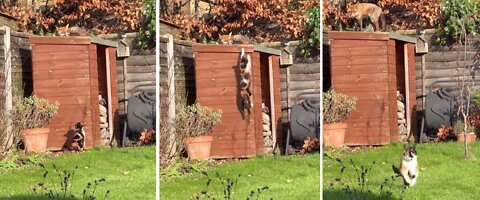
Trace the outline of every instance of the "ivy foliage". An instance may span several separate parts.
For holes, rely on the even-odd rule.
[[[140,28],[138,34],[139,41],[139,45],[143,48],[150,48],[154,47],[155,43],[156,29],[156,23],[155,16],[156,18],[155,0],[144,0],[144,6],[142,26]]]
[[[310,57],[314,51],[318,51],[320,48],[320,25],[321,21],[320,16],[320,5],[316,5],[307,10],[307,16],[308,16],[305,22],[305,26],[307,27],[306,32],[302,40],[301,49],[301,53],[306,57]]]
[[[440,44],[444,44],[450,41],[462,41],[462,37],[464,37],[464,35],[475,34],[477,33],[480,27],[479,14],[480,3],[476,0],[445,0],[445,7],[442,9],[440,23],[437,29],[438,36],[437,40]]]

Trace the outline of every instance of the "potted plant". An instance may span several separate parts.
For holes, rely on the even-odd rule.
[[[197,103],[183,108],[177,113],[175,130],[177,133],[177,135],[185,135],[184,143],[188,156],[190,160],[205,160],[209,159],[212,139],[212,135],[207,135],[214,130],[215,126],[220,120],[222,113],[221,111],[215,111],[210,108],[202,106]]]
[[[469,124],[467,124],[467,133],[465,133],[464,129],[465,128],[465,124],[463,121],[459,120],[455,122],[454,127],[454,133],[456,136],[458,142],[462,142],[462,144],[465,140],[465,134],[466,134],[467,143],[470,143],[475,141],[476,140],[476,136],[474,132],[474,126]]]
[[[350,115],[350,114],[356,107],[357,98],[355,97],[350,98],[343,94],[335,92],[334,89],[323,93],[323,132],[323,145],[325,146],[342,147],[344,144],[345,132],[348,124],[342,122]]]
[[[44,128],[45,125],[50,122],[57,113],[59,105],[57,102],[51,104],[48,100],[41,98],[37,97],[38,96],[34,95],[15,101],[13,113],[14,121],[14,126],[19,129],[21,134],[23,143],[24,143],[26,152],[33,152],[40,153],[46,151],[47,147],[48,136],[50,132],[50,128]]]

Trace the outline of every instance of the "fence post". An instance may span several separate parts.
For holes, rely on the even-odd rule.
[[[174,54],[174,45],[173,36],[169,34],[166,36],[168,37],[167,50],[167,65],[168,71],[167,75],[168,87],[168,92],[166,102],[168,106],[168,110],[167,117],[169,123],[173,123],[173,121],[175,118],[176,113],[175,108],[176,107],[175,102],[175,72],[174,67],[175,69]],[[169,145],[171,145],[172,146],[168,149],[174,149],[172,148],[176,145],[175,142],[176,140],[174,132],[175,132],[175,128],[176,127],[172,126],[171,132],[166,134],[170,134],[168,138],[169,138]],[[172,156],[175,152],[174,151],[170,151],[170,155],[168,156]]]
[[[4,111],[3,111],[7,121],[7,128],[6,132],[8,136],[5,144],[7,148],[13,145],[14,139],[14,135],[12,128],[12,119],[9,113],[10,113],[13,107],[12,92],[12,78],[11,49],[11,45],[10,28],[6,26],[2,26],[1,29],[6,30],[3,39],[4,49],[4,72],[3,70],[5,81],[4,95],[5,99],[4,106]]]

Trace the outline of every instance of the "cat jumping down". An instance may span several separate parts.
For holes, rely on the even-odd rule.
[[[250,110],[253,106],[253,101],[251,96],[252,94],[250,89],[251,81],[251,67],[252,69],[251,59],[250,55],[246,55],[243,48],[242,48],[240,56],[240,61],[239,63],[241,80],[239,86],[240,84],[240,95],[242,100],[242,104],[243,112],[248,111],[246,112],[250,113]]]
[[[419,169],[417,161],[417,153],[415,147],[416,147],[415,143],[412,147],[408,147],[405,143],[404,145],[404,153],[401,160],[399,168],[398,168],[393,165],[392,164],[393,171],[398,175],[396,176],[400,176],[403,178],[404,184],[406,187],[410,187],[414,186],[419,175]]]

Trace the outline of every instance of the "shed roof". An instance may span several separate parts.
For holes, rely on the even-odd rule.
[[[28,41],[32,44],[90,44],[92,43],[117,48],[118,45],[117,42],[112,41],[103,39],[93,36],[75,36],[63,37],[41,36],[30,36]]]
[[[245,53],[246,52],[251,52],[255,51],[265,53],[281,56],[281,51],[277,49],[266,47],[262,45],[258,45],[236,44],[232,45],[218,44],[193,44],[192,47],[193,51],[209,52],[213,53],[214,52],[223,52],[221,53],[230,52],[240,52],[241,48],[244,48]],[[217,48],[212,48],[210,47],[214,46]]]
[[[367,40],[387,40],[391,39],[416,44],[416,38],[396,33],[382,32],[362,32],[342,31],[328,31],[326,35],[324,35],[324,40],[333,39],[344,39],[349,40],[347,39],[356,40],[360,39]]]

